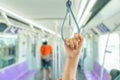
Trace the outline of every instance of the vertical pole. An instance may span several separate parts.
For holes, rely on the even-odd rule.
[[[53,56],[52,54],[53,58],[52,69],[52,74],[53,80],[55,80],[55,75],[54,77],[55,73],[55,52],[53,52]]]
[[[119,34],[119,70],[120,68],[120,32]]]
[[[108,45],[110,34],[108,34],[108,36],[105,48],[104,53],[102,66],[101,71],[100,80],[103,80],[104,68],[106,55],[106,50]]]
[[[55,72],[57,73],[54,74],[55,78],[55,80],[57,80],[59,72],[59,67],[58,69],[59,65],[59,62],[58,57],[59,59],[58,48],[58,38],[56,37],[58,30],[57,29],[58,25],[57,21],[55,27],[54,25],[56,33],[55,38],[56,36],[55,41],[56,39],[55,51],[56,51],[55,54],[55,62],[54,67],[55,65]]]
[[[41,44],[39,40],[41,40],[40,36],[41,38],[40,34],[38,34],[36,40],[37,38],[36,43],[36,61],[37,65],[36,65],[38,70],[39,69],[41,68],[41,60],[40,62],[41,58],[40,48],[40,44]]]
[[[108,35],[108,36],[105,48],[104,53],[103,62],[101,71],[100,80],[102,80],[104,73],[104,67],[106,54],[105,55],[108,44],[109,38],[111,33],[115,31],[115,30],[120,26],[115,24],[116,26]]]
[[[58,39],[58,47],[59,59],[59,77],[61,77],[61,59],[60,46],[60,39]]]

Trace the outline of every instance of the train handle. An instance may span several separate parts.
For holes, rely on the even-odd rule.
[[[63,33],[63,29],[65,22],[67,18],[67,16],[70,12],[71,14],[73,19],[76,25],[77,31],[79,34],[80,32],[80,28],[77,22],[75,17],[71,8],[72,2],[69,0],[66,2],[66,4],[67,10],[65,16],[65,17],[62,24],[61,31],[61,36],[63,41],[65,42],[64,36]]]

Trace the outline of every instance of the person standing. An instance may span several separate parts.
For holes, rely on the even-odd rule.
[[[52,79],[51,70],[52,63],[51,65],[52,59],[52,46],[50,45],[48,45],[47,41],[43,41],[42,46],[40,48],[41,55],[42,69],[42,79],[45,80],[47,79],[45,79],[46,77],[46,73],[48,70],[48,76],[49,80],[52,80],[51,77]]]

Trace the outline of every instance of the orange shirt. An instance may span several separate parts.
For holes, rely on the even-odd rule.
[[[40,49],[42,55],[45,56],[52,54],[52,46],[48,45],[42,45]]]

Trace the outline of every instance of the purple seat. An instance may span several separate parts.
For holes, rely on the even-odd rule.
[[[27,77],[28,72],[30,76],[31,75],[32,75],[36,72],[32,71],[29,71],[28,68],[27,62],[23,62],[19,64],[5,70],[1,72],[0,73],[0,80],[18,80],[21,76],[23,79],[23,77]],[[28,77],[30,77],[29,75]],[[25,76],[25,75],[26,75],[27,76]],[[26,80],[27,80],[28,79],[26,79]],[[24,79],[24,80],[25,80],[25,79]]]
[[[95,62],[93,71],[84,71],[84,73],[86,77],[87,80],[99,80],[100,79],[101,69],[102,67],[96,62]],[[109,76],[109,72],[108,74],[107,70],[104,69],[103,80],[110,80]]]
[[[16,80],[30,80],[31,77],[35,77],[33,76],[38,72],[36,71],[29,71],[23,75]]]
[[[84,71],[85,77],[86,75],[86,80],[96,80],[95,76],[94,78],[92,72],[90,71]]]
[[[105,70],[104,69],[103,80],[110,80],[109,73]]]

